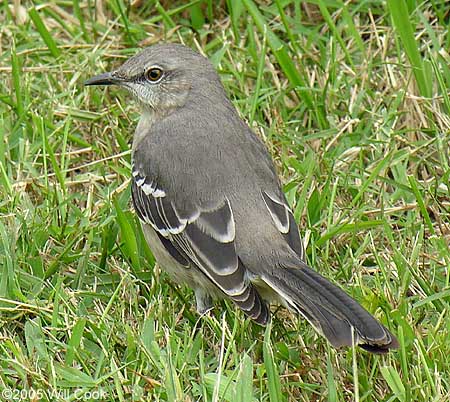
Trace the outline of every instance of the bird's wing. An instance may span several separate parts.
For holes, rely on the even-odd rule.
[[[297,225],[292,212],[284,198],[278,197],[265,191],[261,191],[262,196],[275,226],[283,236],[285,240],[302,261],[305,261],[305,253],[303,244],[300,237]],[[281,187],[279,190],[281,194]]]
[[[305,262],[305,250],[301,239],[299,233],[297,224],[283,192],[282,187],[277,174],[271,157],[262,141],[246,126],[246,135],[243,139],[247,145],[245,155],[249,161],[249,165],[259,167],[255,171],[259,176],[259,180],[254,180],[254,182],[259,182],[262,197],[277,230],[282,234],[284,239],[301,260]]]
[[[194,264],[202,274],[212,282],[227,296],[231,299],[250,317],[261,324],[266,324],[268,317],[268,309],[253,286],[246,276],[246,269],[236,254],[235,245],[235,225],[229,200],[225,198],[207,210],[202,209],[198,206],[192,204],[189,209],[177,207],[175,198],[170,196],[165,189],[150,172],[146,172],[133,167],[132,194],[134,206],[141,221],[152,226],[159,236],[165,248],[176,260],[184,265]]]

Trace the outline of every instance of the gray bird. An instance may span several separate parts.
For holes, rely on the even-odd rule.
[[[177,44],[160,44],[147,48],[128,60],[115,71],[98,75],[86,81],[85,85],[118,85],[127,89],[139,103],[142,113],[134,135],[132,149],[132,199],[146,238],[156,259],[176,282],[189,285],[195,292],[198,313],[203,313],[211,309],[214,298],[228,298],[257,323],[263,325],[268,322],[270,315],[267,303],[277,302],[300,314],[335,347],[352,346],[352,342],[373,353],[383,353],[398,346],[398,341],[390,332],[353,299],[306,264],[305,253],[293,215],[284,195],[271,158],[264,145],[240,117],[229,99],[213,66],[206,58],[187,47]]]

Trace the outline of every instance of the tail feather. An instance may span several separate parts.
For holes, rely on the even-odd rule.
[[[269,318],[269,310],[267,305],[253,286],[254,285],[249,284],[247,288],[241,296],[232,298],[233,302],[247,315],[260,325],[265,325]]]
[[[300,268],[292,268],[288,267],[276,270],[262,279],[285,301],[288,307],[301,314],[321,333],[327,338],[334,347],[350,346],[354,343],[373,353],[384,353],[393,348],[398,348],[398,341],[390,332],[359,304],[338,287],[305,265]]]
[[[248,316],[257,323],[261,325],[265,325],[268,321],[270,316],[269,309],[267,305],[263,300],[258,292],[255,288],[252,283],[248,283],[243,293],[239,295],[235,295],[230,297],[237,306]],[[239,264],[243,264],[242,263],[239,259]]]

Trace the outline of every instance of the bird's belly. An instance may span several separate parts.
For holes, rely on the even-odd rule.
[[[221,298],[224,296],[213,283],[204,276],[196,267],[192,266],[187,267],[181,264],[168,253],[158,236],[156,232],[150,225],[142,223],[143,232],[146,240],[156,260],[162,269],[167,272],[173,281],[179,284],[184,284],[195,290],[199,287],[203,289],[209,294],[215,298]]]

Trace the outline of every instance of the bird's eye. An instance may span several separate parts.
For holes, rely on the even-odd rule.
[[[145,73],[145,77],[147,78],[147,80],[154,83],[160,80],[163,74],[163,71],[159,68],[155,67],[150,69]]]

